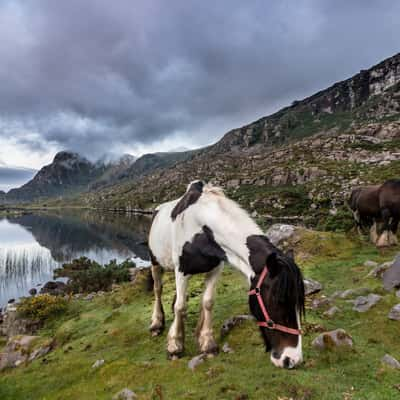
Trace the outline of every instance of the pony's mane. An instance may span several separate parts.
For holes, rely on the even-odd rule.
[[[218,186],[214,186],[213,184],[209,183],[208,183],[203,187],[203,191],[204,193],[213,194],[217,196],[219,196],[226,197],[224,192],[222,188]]]
[[[214,185],[208,182],[203,189],[203,193],[207,195],[215,196],[215,199],[218,203],[222,211],[229,216],[231,221],[235,221],[235,224],[240,221],[242,225],[242,229],[251,233],[252,234],[262,233],[261,229],[251,217],[247,211],[243,209],[240,205],[226,196],[222,188]]]
[[[272,298],[279,302],[283,302],[288,305],[297,309],[301,315],[305,315],[305,293],[303,277],[301,271],[294,261],[289,257],[278,251],[277,253],[278,257],[277,257],[281,270],[277,276],[271,289],[273,295]]]

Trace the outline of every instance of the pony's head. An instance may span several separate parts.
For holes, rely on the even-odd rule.
[[[250,294],[249,299],[250,310],[260,324],[260,328],[267,352],[271,352],[271,361],[276,366],[284,368],[292,368],[302,362],[302,340],[300,330],[300,320],[304,312],[304,285],[302,275],[291,254],[283,254],[278,250],[269,254],[265,262],[268,271],[263,279],[262,270],[252,279],[251,288],[253,293],[259,292],[260,299],[255,295]],[[263,305],[271,321],[266,321]],[[269,322],[272,327],[262,326],[263,322]],[[289,327],[288,332],[284,329]],[[259,304],[261,299],[263,304]]]

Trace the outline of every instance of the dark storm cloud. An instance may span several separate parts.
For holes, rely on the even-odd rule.
[[[0,3],[0,84],[0,118],[23,129],[14,129],[14,141],[40,151],[49,144],[82,152],[90,155],[137,144],[152,144],[168,137],[188,136],[194,144],[206,143],[218,138],[225,130],[271,112],[277,107],[351,75],[399,51],[400,23],[400,2],[394,1],[264,1],[177,1],[151,0],[143,1],[121,0],[114,2],[102,0],[70,1],[39,0],[34,2],[7,0]],[[25,131],[39,133],[34,138],[26,139]]]
[[[19,168],[7,167],[0,164],[0,191],[7,191],[12,188],[17,187],[25,183],[33,177],[36,171],[31,169]]]

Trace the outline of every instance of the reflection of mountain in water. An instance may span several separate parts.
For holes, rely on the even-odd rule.
[[[31,214],[13,217],[6,219],[0,219],[0,307],[6,304],[8,299],[27,295],[29,290],[38,284],[53,279],[53,270],[63,263],[84,255],[102,264],[108,263],[112,259],[119,261],[135,256],[148,261],[148,251],[145,243],[151,219],[145,216],[122,215],[105,213],[101,214],[90,211],[63,211],[59,212]]]
[[[105,213],[101,214],[91,211],[78,212],[74,211],[63,212],[61,213],[45,213],[24,215],[9,219],[9,222],[16,223],[24,227],[30,231],[39,244],[49,249],[53,258],[57,261],[64,262],[83,254],[90,256],[90,254],[113,253],[117,252],[122,256],[131,257],[132,253],[141,258],[148,260],[148,248],[143,244],[146,240],[150,222],[149,218],[145,216],[139,216],[112,214]]]

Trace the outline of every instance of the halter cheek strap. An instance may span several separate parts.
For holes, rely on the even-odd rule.
[[[286,333],[294,335],[301,335],[301,331],[298,329],[291,328],[275,323],[270,317],[268,313],[261,295],[260,289],[268,273],[268,269],[266,265],[263,270],[257,283],[256,287],[248,292],[249,296],[252,295],[256,295],[259,304],[265,320],[263,321],[257,321],[257,325],[273,330],[277,330]]]

